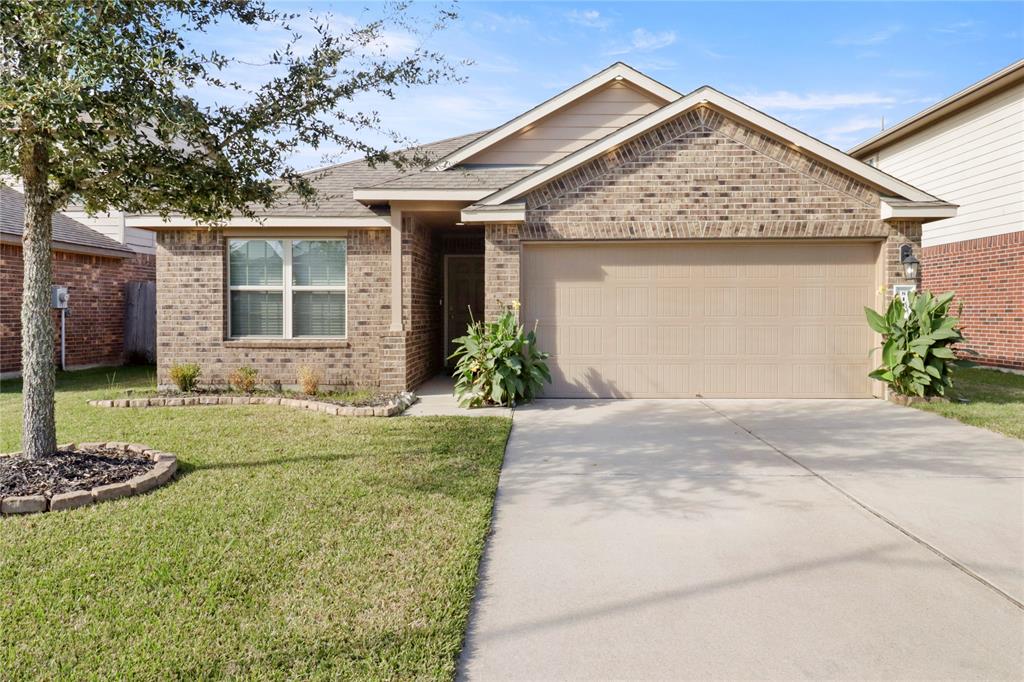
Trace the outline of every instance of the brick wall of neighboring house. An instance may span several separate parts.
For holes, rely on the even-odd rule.
[[[922,268],[922,287],[935,293],[957,292],[957,300],[963,304],[962,320],[968,342],[965,346],[979,355],[968,358],[979,363],[1024,370],[1024,231],[1011,233],[924,248]]]
[[[174,363],[197,362],[203,370],[202,381],[212,384],[224,384],[230,372],[243,364],[258,368],[266,382],[279,381],[287,387],[297,384],[296,373],[301,365],[315,366],[323,372],[325,386],[347,386],[399,388],[404,381],[405,332],[390,333],[390,239],[388,230],[374,229],[340,230],[331,237],[345,237],[348,241],[348,339],[335,341],[301,340],[227,340],[226,271],[226,239],[219,231],[194,231],[159,232],[157,253],[158,381],[169,385],[168,368]]]
[[[141,253],[129,258],[115,258],[55,251],[53,258],[53,284],[68,286],[70,304],[66,324],[65,355],[67,368],[101,365],[117,365],[123,361],[123,322],[125,297],[124,284],[133,281],[152,281],[155,277],[155,258]],[[15,372],[21,368],[20,319],[23,267],[21,246],[3,243],[0,247],[0,372]],[[59,363],[60,313],[54,310],[55,360]]]

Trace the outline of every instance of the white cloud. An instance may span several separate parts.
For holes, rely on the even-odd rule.
[[[974,20],[964,20],[966,21],[955,22],[942,26],[931,29],[936,32],[949,34],[968,33],[975,33],[981,22]]]
[[[518,15],[508,15],[492,12],[485,12],[474,15],[472,26],[477,30],[482,30],[490,32],[495,32],[512,33],[531,28],[532,24],[528,18]]]
[[[567,13],[566,16],[570,23],[577,24],[588,28],[605,29],[610,25],[611,21],[609,18],[602,16],[598,10],[589,9],[591,10],[573,10]]]
[[[607,55],[621,55],[636,52],[650,52],[664,48],[676,42],[677,34],[673,31],[652,32],[642,28],[638,28],[631,32],[629,44],[624,45],[620,44],[607,51]]]
[[[888,41],[901,31],[903,27],[896,25],[892,25],[867,34],[850,34],[838,38],[833,41],[836,45],[857,46],[864,46],[877,45]]]
[[[881,117],[875,117],[859,116],[831,126],[824,131],[829,138],[834,138],[838,136],[843,136],[864,131],[869,131],[876,132],[881,130]]]
[[[813,93],[801,94],[784,91],[776,91],[769,93],[756,93],[747,95],[740,98],[745,102],[756,108],[771,110],[821,111],[864,106],[889,106],[896,103],[895,98],[870,92],[862,93]]]

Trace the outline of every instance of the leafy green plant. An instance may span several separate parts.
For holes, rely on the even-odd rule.
[[[514,308],[507,308],[495,322],[471,321],[465,336],[456,339],[457,347],[449,359],[456,359],[455,375],[455,395],[461,407],[476,407],[490,404],[511,405],[532,400],[543,386],[543,382],[551,382],[550,372],[545,361],[549,355],[537,349],[535,329],[527,332],[517,319]]]
[[[201,369],[199,365],[194,363],[174,364],[167,370],[170,377],[180,391],[186,393],[194,391],[198,384],[198,381],[201,374]]]
[[[957,361],[951,346],[964,341],[958,317],[949,314],[949,307],[956,293],[950,292],[934,298],[928,291],[920,294],[910,293],[908,310],[899,296],[894,297],[884,315],[865,306],[865,312],[869,326],[883,336],[882,365],[868,376],[887,383],[893,391],[901,395],[925,397],[945,395],[946,389],[952,387],[952,374],[955,367],[971,365],[965,361]]]
[[[256,389],[259,383],[259,370],[248,366],[242,366],[231,372],[228,378],[229,384],[235,389],[245,393],[253,393]]]

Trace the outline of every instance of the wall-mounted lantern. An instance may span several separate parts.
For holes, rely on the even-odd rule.
[[[906,279],[914,281],[918,279],[920,272],[920,263],[913,253],[913,247],[909,244],[903,244],[900,250],[900,259],[903,266]]]

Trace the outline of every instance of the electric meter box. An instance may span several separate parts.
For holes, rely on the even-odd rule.
[[[67,309],[69,296],[68,289],[66,286],[53,285],[51,288],[51,307],[57,309]]]

